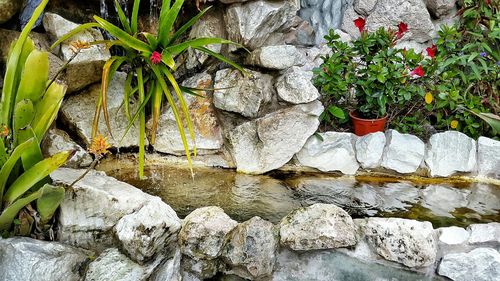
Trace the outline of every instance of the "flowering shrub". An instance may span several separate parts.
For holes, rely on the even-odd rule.
[[[389,114],[389,118],[400,111],[401,106],[406,104],[415,96],[423,97],[425,93],[420,86],[418,80],[425,75],[424,70],[421,64],[424,60],[424,56],[413,51],[394,48],[395,44],[408,30],[407,24],[400,23],[397,30],[381,28],[371,33],[365,29],[365,21],[362,17],[354,21],[355,26],[360,30],[360,37],[350,43],[342,42],[339,35],[335,34],[333,30],[325,37],[327,44],[332,50],[332,54],[323,57],[323,63],[320,68],[315,70],[314,82],[322,94],[326,107],[323,120],[332,125],[344,124],[348,119],[347,112],[355,110],[360,117],[375,119]]]

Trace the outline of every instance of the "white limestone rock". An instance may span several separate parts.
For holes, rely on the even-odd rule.
[[[315,135],[311,136],[301,150],[296,154],[299,163],[305,166],[316,168],[324,172],[335,171],[339,171],[345,174],[352,175],[360,168],[355,156],[354,144],[357,138],[353,133],[330,132],[326,132],[324,133],[318,133],[319,137]]]
[[[468,231],[463,228],[454,226],[450,226],[452,227],[445,227],[437,229],[439,236],[439,242],[448,245],[458,245],[463,243],[467,241],[470,235]]]
[[[484,176],[488,176],[496,178],[500,178],[500,141],[499,141],[484,137],[479,137],[477,144],[478,148],[477,154],[477,158],[478,174]]]
[[[497,250],[489,248],[478,248],[466,253],[454,253],[445,255],[440,264],[438,270],[438,274],[449,278],[454,281],[468,281],[472,280],[477,281],[492,281],[499,280],[500,272],[500,254]]]
[[[349,214],[340,208],[332,204],[326,204],[318,203],[311,206],[295,210],[281,220],[280,227],[280,240],[282,245],[296,251],[309,250],[329,249],[347,247],[355,245],[357,242],[354,223]]]
[[[275,46],[265,46],[257,49],[252,52],[246,59],[246,63],[270,69],[280,70],[284,70],[296,65],[301,65],[305,63],[304,58],[299,50],[295,46],[291,45],[279,45]]]
[[[418,169],[424,160],[425,150],[425,145],[418,137],[408,134],[401,134],[394,130],[389,130],[386,134],[386,148],[385,148],[382,160],[382,167],[396,171],[400,173],[413,173]]]
[[[455,9],[455,7],[457,0],[424,0],[425,3],[430,13],[434,16],[438,18],[439,18],[444,15],[448,14]]]
[[[182,255],[179,249],[177,248],[173,257],[165,261],[156,268],[154,272],[150,277],[149,281],[182,281],[181,272],[181,261]]]
[[[460,132],[454,131],[447,131],[442,133],[438,133],[431,136],[427,147],[427,151],[425,161],[430,171],[431,176],[440,176],[442,177],[449,176],[457,172],[471,172],[475,169],[476,163],[476,142],[471,138]]]
[[[320,94],[316,87],[311,82],[313,76],[313,72],[307,72],[302,70],[298,67],[291,67],[283,74],[277,78],[277,82],[275,84],[277,91],[279,97],[283,100],[290,103],[295,104],[300,104],[312,102],[320,97]]]
[[[307,140],[317,129],[319,125],[318,118],[324,108],[318,100],[311,103],[298,105],[271,113],[255,120],[244,123],[234,128],[229,134],[229,139],[233,149],[232,152],[238,171],[251,174],[261,174],[281,167],[289,161],[303,147]]]
[[[361,166],[365,169],[370,169],[379,167],[381,165],[382,157],[384,149],[386,142],[386,135],[382,132],[376,132],[357,138],[355,145],[356,151],[356,157]]]
[[[500,246],[500,223],[494,222],[495,223],[481,224],[473,224],[468,227],[468,229],[470,232],[470,237],[468,241],[471,244],[486,243],[490,243],[496,245],[497,247]]]
[[[75,154],[65,163],[64,167],[75,168],[82,168],[90,166],[93,160],[89,153],[71,139],[69,135],[64,131],[55,128],[49,130],[46,135],[41,145],[42,151],[45,156],[52,156],[56,154],[61,151],[71,150],[75,150]]]

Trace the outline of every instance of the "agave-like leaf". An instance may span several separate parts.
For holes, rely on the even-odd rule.
[[[50,185],[51,184],[45,184],[40,190],[40,195],[36,202],[36,207],[41,219],[40,223],[43,225],[47,223],[53,216],[55,212],[63,200],[65,195],[65,190],[63,187]]]
[[[170,40],[171,31],[173,30],[174,24],[176,20],[184,2],[184,0],[176,0],[168,12],[164,17],[165,18],[160,18],[159,27],[159,39],[160,45],[164,48],[168,46],[168,43]]]
[[[29,169],[37,163],[43,160],[43,155],[40,146],[40,140],[36,139],[35,135],[31,126],[26,126],[28,127],[23,128],[17,132],[19,139],[20,143],[30,139],[35,139],[35,143],[32,144],[29,149],[26,150],[21,157],[24,171]]]
[[[49,74],[49,64],[48,53],[39,51],[35,49],[30,54],[26,60],[23,73],[22,73],[18,90],[16,97],[16,103],[24,99],[28,99],[35,103],[40,100],[46,88]]]
[[[171,46],[164,48],[170,53],[175,56],[180,54],[186,50],[190,47],[192,48],[201,47],[212,44],[232,44],[239,45],[229,40],[218,38],[209,38],[201,37],[203,38],[198,38],[190,40]]]
[[[138,16],[140,4],[140,0],[134,0],[133,8],[132,12],[131,21],[131,29],[133,34],[136,34],[138,31]]]
[[[153,50],[157,49],[158,43],[159,43],[157,39],[153,34],[145,32],[142,32],[141,35],[143,35],[146,39]]]
[[[15,97],[18,79],[18,65],[23,51],[23,47],[30,32],[36,22],[43,11],[49,0],[42,0],[38,7],[35,9],[31,18],[23,29],[11,52],[7,65],[4,81],[1,100],[0,101],[0,124],[5,124],[9,129],[11,125],[9,123],[9,122],[14,101],[15,101]]]
[[[56,118],[60,108],[68,86],[62,84],[56,83],[52,83],[41,100],[35,106],[35,117],[33,120],[32,126],[37,139],[42,140],[49,128]]]
[[[162,62],[166,65],[171,69],[175,71],[176,69],[176,65],[172,55],[168,52],[169,51],[164,50],[162,56]]]
[[[10,156],[2,166],[0,173],[0,210],[3,200],[4,190],[6,186],[7,182],[12,170],[21,157],[23,153],[27,150],[34,144],[38,145],[35,139],[30,139],[18,145],[12,152]]]
[[[122,30],[113,24],[95,15],[94,18],[101,26],[105,30],[115,37],[120,40],[131,48],[141,52],[151,52],[153,51],[150,46]]]
[[[9,205],[11,204],[22,195],[38,182],[46,177],[52,172],[65,163],[74,153],[74,151],[65,151],[56,154],[49,158],[44,159],[36,164],[17,178],[7,190],[4,196],[4,201]]]
[[[500,116],[490,113],[476,113],[472,111],[471,112],[483,120],[490,125],[493,130],[493,133],[496,134],[500,133]]]
[[[18,144],[16,143],[24,141],[22,140],[17,140],[17,134],[19,130],[30,125],[35,115],[35,111],[32,100],[27,99],[23,99],[25,100],[21,100],[15,105],[13,117],[13,126],[14,134],[13,132],[14,140],[14,144]]]
[[[42,191],[39,190],[27,196],[15,201],[15,202],[7,207],[0,215],[0,232],[9,230],[15,218],[21,209],[35,200],[41,196]]]
[[[133,34],[129,22],[121,6],[117,0],[114,1],[114,2],[117,13],[121,24],[127,33],[134,35]]]
[[[0,138],[0,167],[4,167],[3,166],[7,160],[7,152],[3,138]],[[1,203],[1,199],[0,201]]]
[[[81,25],[80,25],[64,35],[51,45],[50,50],[54,49],[57,46],[69,39],[75,35],[80,33],[83,31],[93,28],[98,28],[102,26],[98,23],[86,23]]]
[[[172,37],[170,39],[168,45],[170,45],[172,44],[181,36],[193,25],[197,22],[199,21],[199,19],[213,6],[209,6],[200,12],[194,17],[189,20],[189,21],[176,31]]]

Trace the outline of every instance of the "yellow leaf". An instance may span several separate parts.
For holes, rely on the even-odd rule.
[[[458,126],[459,122],[456,120],[452,120],[450,124],[450,126],[452,129],[456,129]]]
[[[426,104],[431,104],[433,100],[433,96],[431,92],[427,92],[425,95],[424,99],[425,99]]]

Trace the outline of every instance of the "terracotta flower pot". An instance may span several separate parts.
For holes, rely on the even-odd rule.
[[[385,129],[386,122],[387,118],[387,115],[382,118],[376,119],[365,119],[358,117],[358,115],[356,111],[352,111],[348,114],[351,118],[353,125],[354,129],[354,133],[358,136],[363,136],[372,133],[381,131],[382,133]]]

